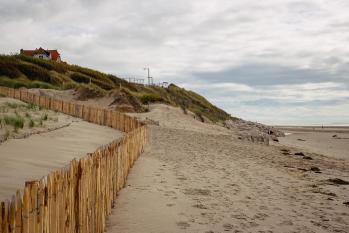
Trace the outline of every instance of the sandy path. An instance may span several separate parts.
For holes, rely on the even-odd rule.
[[[10,197],[15,194],[16,190],[23,187],[25,181],[41,178],[46,175],[51,171],[65,166],[74,158],[84,156],[88,153],[94,152],[100,146],[107,144],[113,140],[121,137],[122,133],[116,130],[106,127],[97,125],[80,120],[75,119],[70,126],[53,131],[36,135],[23,139],[11,139],[0,145],[0,201]]]
[[[109,220],[107,233],[121,232],[125,233],[148,232],[281,232],[349,232],[349,207],[343,203],[349,200],[349,186],[334,186],[325,181],[329,178],[341,178],[349,181],[349,165],[342,161],[312,154],[313,160],[305,160],[298,156],[281,154],[280,147],[258,145],[240,141],[229,135],[212,134],[203,127],[202,132],[171,128],[150,126],[150,143],[144,154],[139,158],[131,172],[125,189],[120,192],[114,211]],[[314,164],[322,170],[321,174],[308,171]]]

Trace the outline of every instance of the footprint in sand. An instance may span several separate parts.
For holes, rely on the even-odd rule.
[[[223,225],[224,231],[230,231],[235,227],[233,225],[229,224],[225,224]]]
[[[184,194],[189,195],[201,195],[206,196],[210,195],[211,191],[210,193],[210,190],[204,189],[185,189]]]
[[[193,205],[194,208],[202,209],[206,209],[208,208],[204,205],[200,203],[198,204]]]
[[[186,229],[191,226],[190,225],[190,224],[186,222],[182,221],[176,223],[177,225],[178,226],[182,229]]]

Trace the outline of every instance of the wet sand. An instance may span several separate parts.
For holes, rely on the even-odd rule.
[[[46,175],[51,171],[61,168],[67,165],[73,158],[77,158],[93,152],[101,146],[109,143],[113,140],[121,137],[122,133],[116,130],[106,127],[97,125],[74,118],[70,126],[49,132],[40,134],[32,135],[27,138],[21,139],[9,139],[0,145],[0,201],[9,198],[16,192],[16,190],[24,186],[24,182],[34,179],[38,179]]]
[[[324,155],[329,157],[333,157],[341,159],[349,159],[349,127],[327,127],[323,128],[319,127],[284,127],[279,129],[283,130],[287,134],[286,137],[280,137],[279,142],[284,145],[293,147],[297,147],[309,152],[312,152]]]
[[[126,188],[120,192],[113,212],[108,221],[108,233],[120,232],[127,233],[157,233],[186,232],[190,233],[247,232],[349,232],[349,206],[345,203],[349,201],[349,186],[333,184],[327,180],[337,178],[349,181],[349,167],[347,161],[310,153],[305,154],[313,159],[311,160],[293,154],[299,150],[280,145],[272,146],[262,145],[239,140],[223,128],[219,134],[218,126],[208,125],[192,121],[191,116],[180,114],[180,110],[157,105],[153,107],[151,112],[139,115],[140,118],[150,118],[159,122],[160,126],[152,125],[149,129],[149,142],[144,154],[141,155],[132,169],[127,181]],[[315,172],[314,167],[320,170]]]

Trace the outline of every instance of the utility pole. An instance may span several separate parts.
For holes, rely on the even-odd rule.
[[[144,70],[148,70],[147,71],[148,76],[147,74],[148,81],[148,85],[150,85],[150,77],[151,79],[150,75],[150,71],[149,67],[145,67],[147,68],[144,68]]]

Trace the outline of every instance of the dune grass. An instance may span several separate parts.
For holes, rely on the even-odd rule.
[[[16,129],[23,128],[24,126],[24,122],[25,122],[24,118],[17,114],[14,116],[7,115],[3,117],[3,121],[4,121],[6,125],[10,125],[14,127]]]

